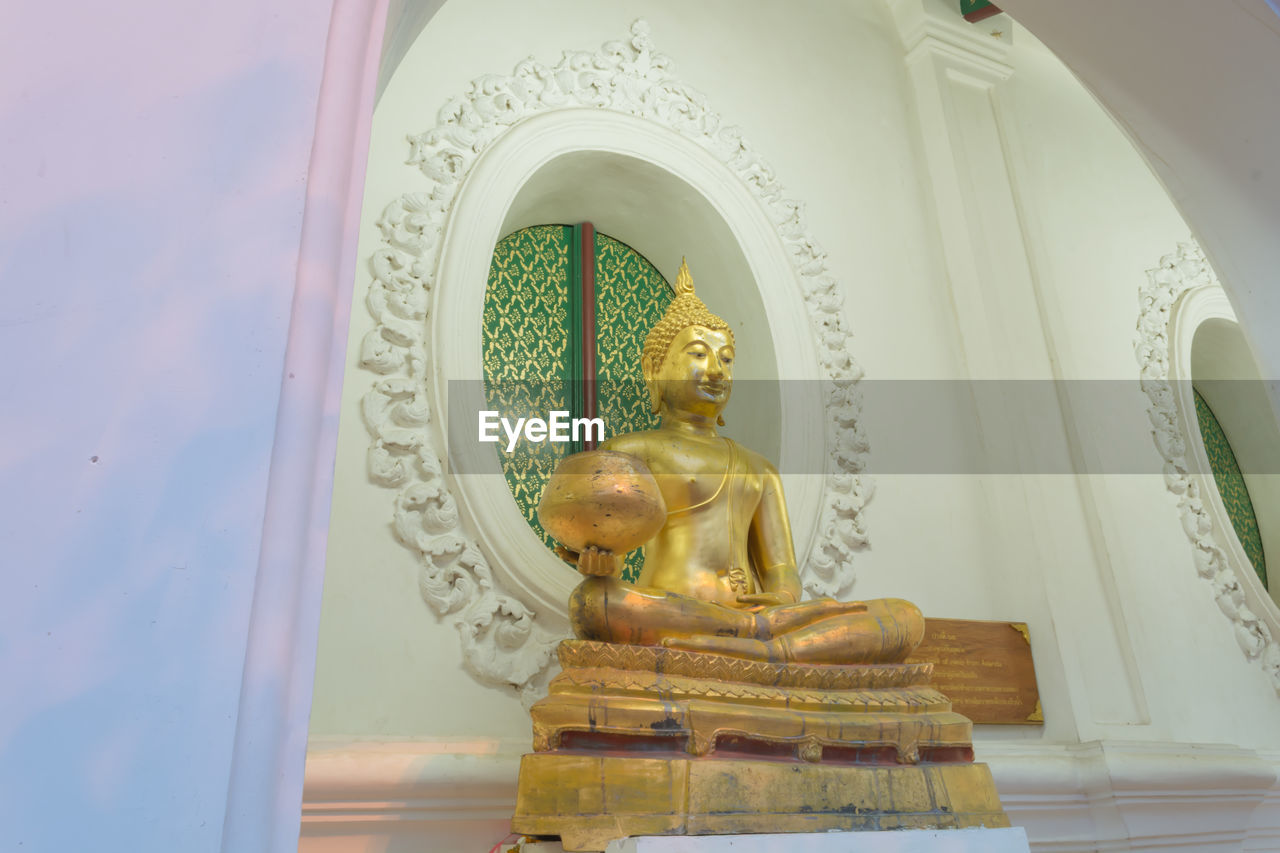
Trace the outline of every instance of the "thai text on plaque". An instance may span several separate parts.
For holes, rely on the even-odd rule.
[[[980,724],[1043,724],[1044,720],[1037,687],[1028,630],[1025,623],[947,619],[928,617],[924,640],[908,659],[909,663],[934,662],[933,685],[951,699],[955,711]]]

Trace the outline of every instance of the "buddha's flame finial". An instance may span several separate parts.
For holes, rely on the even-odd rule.
[[[695,292],[692,277],[689,271],[686,258],[682,256],[681,264],[678,272],[674,289],[676,296],[679,297],[687,294],[693,296]]]

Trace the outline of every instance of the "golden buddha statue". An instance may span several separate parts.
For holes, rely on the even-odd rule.
[[[676,282],[676,298],[646,338],[641,365],[654,413],[662,417],[657,429],[618,435],[605,443],[603,450],[629,454],[651,472],[666,511],[665,522],[644,545],[645,566],[635,586],[620,579],[623,555],[591,546],[580,554],[561,550],[587,577],[570,598],[570,618],[578,638],[609,642],[656,645],[757,660],[839,664],[902,661],[921,642],[925,621],[914,604],[896,599],[843,603],[828,599],[800,602],[801,588],[781,479],[775,467],[762,456],[716,433],[732,389],[735,343],[732,329],[696,296],[687,265],[682,263]],[[555,518],[561,494],[553,477],[539,512]],[[598,521],[590,511],[574,516],[581,527]]]
[[[682,262],[673,303],[647,336],[640,365],[659,428],[615,436],[601,448],[564,458],[544,490],[538,518],[563,547],[557,550],[587,576],[571,594],[568,611],[577,640],[565,640],[558,651],[563,670],[532,709],[535,752],[522,760],[513,830],[561,837],[565,850],[602,850],[610,840],[635,835],[1008,826],[986,766],[973,763],[971,721],[951,711],[950,701],[928,684],[933,664],[903,662],[923,637],[925,622],[917,607],[897,598],[858,602],[803,600],[780,475],[765,458],[716,433],[731,392],[735,342],[732,330],[697,298],[687,266]],[[642,544],[646,561],[636,584],[620,579],[623,555]]]

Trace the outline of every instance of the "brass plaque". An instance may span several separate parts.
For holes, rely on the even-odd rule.
[[[924,641],[907,661],[935,663],[933,685],[952,700],[954,710],[979,724],[1043,724],[1044,720],[1038,693],[1027,626],[1023,623],[927,618]]]

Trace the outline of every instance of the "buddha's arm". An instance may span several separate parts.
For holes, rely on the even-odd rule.
[[[785,500],[780,476],[772,465],[765,462],[762,494],[750,527],[749,542],[750,555],[764,592],[776,595],[781,603],[791,603],[800,600],[801,589]]]

